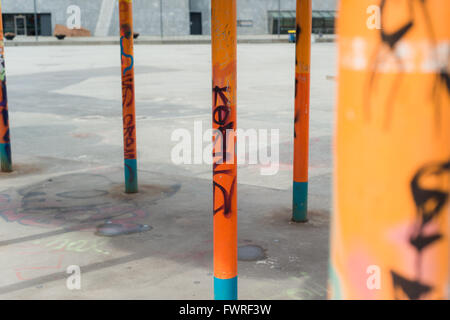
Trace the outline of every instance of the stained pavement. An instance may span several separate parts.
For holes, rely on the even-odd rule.
[[[136,103],[141,194],[123,195],[120,78],[120,57],[118,46],[30,47],[7,48],[6,57],[14,173],[0,175],[0,298],[75,299],[79,298],[212,299],[212,173],[209,165],[174,165],[169,157],[176,142],[171,141],[171,132],[182,127],[193,133],[193,121],[203,121],[204,130],[211,126],[211,84],[210,49],[208,45],[142,45],[136,47]],[[310,220],[307,224],[290,223],[294,77],[294,47],[290,44],[240,44],[238,51],[238,128],[280,129],[280,170],[276,176],[261,176],[259,165],[243,165],[239,167],[238,189],[239,245],[247,248],[243,253],[252,253],[250,245],[262,250],[252,259],[244,256],[239,263],[239,296],[243,299],[324,299],[326,295],[329,222],[330,218],[334,82],[326,78],[335,75],[334,43],[313,44],[311,101]],[[82,290],[69,291],[66,287],[66,267],[79,264],[82,274]],[[118,232],[113,238],[104,235],[109,232]]]

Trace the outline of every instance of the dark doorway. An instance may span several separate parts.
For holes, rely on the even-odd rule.
[[[190,12],[190,34],[193,35],[201,35],[202,33],[202,16],[201,12]]]
[[[45,36],[51,36],[52,34],[52,28],[51,15],[49,14],[40,14],[42,15],[38,16],[38,21],[40,18],[40,35]]]

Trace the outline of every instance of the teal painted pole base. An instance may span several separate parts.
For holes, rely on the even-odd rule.
[[[137,160],[135,159],[125,159],[125,168],[124,166],[125,174],[125,192],[128,193],[137,193],[138,191],[137,167]]]
[[[294,182],[293,187],[293,216],[292,220],[295,222],[307,222],[308,198],[308,182]]]
[[[0,168],[2,172],[12,172],[12,168],[11,151],[10,143],[0,143]]]
[[[341,289],[340,279],[339,278],[335,270],[332,265],[332,263],[330,260],[329,265],[329,282],[331,290],[331,295],[329,298],[332,300],[343,300]]]
[[[214,277],[214,296],[215,300],[237,300],[238,298],[237,277],[236,277],[229,279],[221,279]]]

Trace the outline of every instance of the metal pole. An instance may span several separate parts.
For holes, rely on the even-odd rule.
[[[237,300],[237,294],[237,158],[235,153],[236,147],[236,92],[237,88],[236,65],[237,38],[236,33],[236,0],[212,0],[212,23],[211,27],[212,33],[213,101],[212,118],[214,134],[213,139],[213,188],[214,216],[213,221],[214,227],[214,295],[216,300]]]
[[[122,64],[122,94],[124,147],[125,183],[125,193],[134,193],[138,192],[137,169],[136,125],[135,116],[135,91],[133,41],[133,28],[132,5],[132,0],[119,0],[120,28],[121,66]]]
[[[399,34],[396,39],[385,37],[385,29],[369,30],[365,24],[359,24],[350,19],[372,4],[371,0],[340,0],[338,27],[338,81],[335,147],[333,181],[333,213],[331,233],[330,299],[379,300],[406,299],[448,299],[450,232],[450,115],[448,77],[448,60],[439,58],[438,49],[450,40],[450,21],[443,12],[450,12],[450,0],[429,1],[421,5],[419,11],[409,11],[402,1],[391,1],[389,7],[381,5],[381,14],[386,25],[397,27],[390,32]],[[408,47],[408,55],[397,56],[400,47]],[[417,21],[433,21],[427,26],[417,27]],[[366,49],[355,53],[353,44]],[[398,63],[389,63],[395,59]]]
[[[4,55],[4,48],[3,25],[2,18],[1,1],[0,4],[0,81],[1,85],[0,96],[0,168],[2,172],[11,172],[12,170],[11,150],[10,141],[9,124],[7,95],[6,80],[5,62]]]
[[[163,4],[163,0],[160,0],[160,36],[162,40],[163,38],[163,6],[162,8]]]
[[[34,0],[34,17],[35,33],[36,41],[38,41],[38,31],[37,14],[37,7],[36,0]]]
[[[280,37],[281,31],[281,0],[278,0],[278,18],[277,29],[278,37]]]
[[[297,0],[297,8],[296,49],[295,110],[294,147],[294,158],[293,162],[294,166],[293,199],[293,221],[300,222],[307,222],[308,195],[308,169],[309,147],[309,115],[310,93],[310,68],[311,46],[312,16],[312,0]]]

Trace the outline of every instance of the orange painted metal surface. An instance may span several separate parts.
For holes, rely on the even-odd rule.
[[[450,35],[450,2],[446,0],[417,0],[399,1],[348,0],[340,2],[338,25],[339,53],[337,128],[334,174],[334,207],[332,223],[330,280],[331,298],[344,299],[442,299],[448,295],[449,259],[449,242],[450,136],[450,92],[449,69]],[[373,4],[380,5],[380,29],[368,28],[366,9]]]
[[[122,71],[122,96],[124,141],[125,189],[127,193],[133,193],[138,191],[137,176],[137,157],[136,134],[135,97],[134,59],[133,42],[133,23],[132,0],[119,0],[120,28],[121,61]]]
[[[309,118],[310,96],[310,71],[311,49],[312,15],[312,0],[297,0],[296,50],[295,95],[295,114],[294,137],[294,154],[293,165],[294,169],[293,206],[293,221],[303,222],[307,220],[308,180],[309,140]]]
[[[236,0],[212,0],[212,16],[211,20],[212,40],[213,88],[213,103],[212,118],[214,134],[213,139],[214,144],[213,153],[213,182],[214,204],[214,275],[216,279],[229,280],[237,277],[237,176],[236,139],[235,133],[236,127],[236,91],[237,87],[236,78],[236,54],[237,50],[236,31]],[[216,284],[216,294],[218,288]]]

